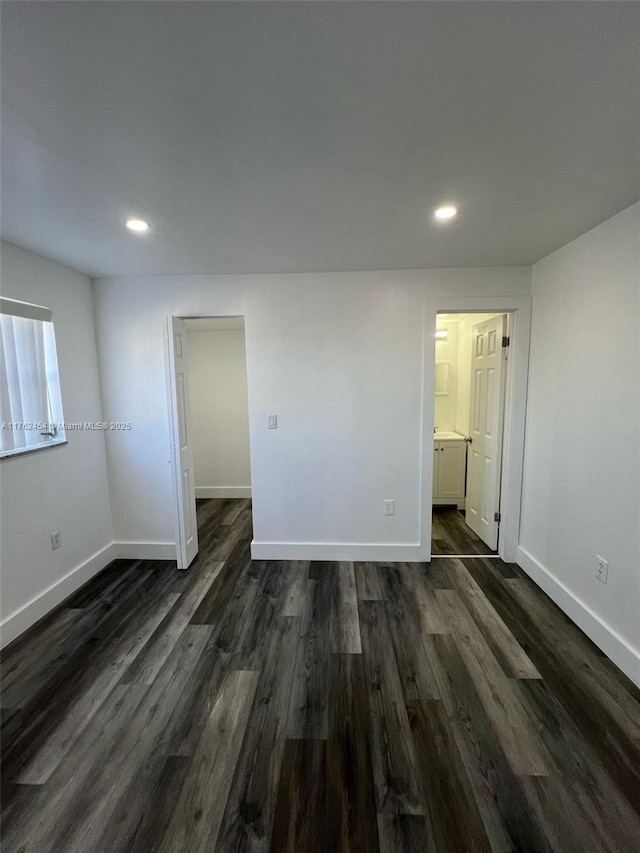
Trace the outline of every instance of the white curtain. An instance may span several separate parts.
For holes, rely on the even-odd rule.
[[[20,425],[51,423],[54,419],[49,391],[51,383],[59,395],[57,366],[52,322],[0,313],[0,420],[2,424],[0,431],[0,453],[46,444],[51,438],[41,435],[41,428],[25,428]]]

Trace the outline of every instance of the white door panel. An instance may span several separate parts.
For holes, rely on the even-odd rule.
[[[504,394],[505,351],[501,344],[506,331],[506,316],[500,315],[472,327],[473,339],[471,373],[471,406],[470,431],[471,443],[467,459],[466,523],[492,549],[497,548],[498,526],[494,516],[499,510]]]
[[[171,316],[168,323],[168,344],[170,407],[173,448],[172,458],[174,467],[178,518],[178,568],[186,569],[197,555],[198,543],[193,464],[193,455],[189,417],[189,393],[186,344],[187,336],[184,320]]]

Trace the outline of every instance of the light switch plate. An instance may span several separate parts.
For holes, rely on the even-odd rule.
[[[272,414],[268,415],[268,429],[277,429],[277,415],[275,414]]]
[[[596,578],[602,582],[603,584],[607,584],[608,579],[609,563],[597,554],[597,565],[595,574]]]

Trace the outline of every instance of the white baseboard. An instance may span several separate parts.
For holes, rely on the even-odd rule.
[[[110,543],[61,578],[34,598],[5,618],[0,625],[0,647],[3,647],[14,640],[72,594],[115,559],[117,555],[114,543]]]
[[[411,562],[418,562],[430,559],[424,556],[418,544],[335,543],[317,543],[267,542],[254,540],[251,544],[251,554],[253,559],[266,560],[297,560],[350,561]]]
[[[115,549],[116,557],[120,559],[147,560],[176,560],[176,542],[130,542],[122,541],[112,543]]]
[[[195,495],[196,499],[228,498],[251,498],[251,486],[221,486],[219,487],[195,487]]]
[[[0,624],[0,648],[3,648],[18,637],[56,607],[115,559],[176,560],[176,543],[148,542],[112,542],[65,575],[37,596],[5,618]]]
[[[636,685],[640,686],[640,652],[635,649],[583,602],[579,599],[547,568],[525,549],[519,546],[517,562],[532,579],[580,628]]]

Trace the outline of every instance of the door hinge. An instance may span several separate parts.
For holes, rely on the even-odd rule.
[[[505,348],[510,346],[510,336],[503,336],[502,339],[502,347]]]
[[[494,521],[498,523],[500,523],[501,519],[501,514],[500,512],[496,512],[495,514],[494,512]]]

